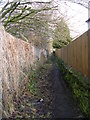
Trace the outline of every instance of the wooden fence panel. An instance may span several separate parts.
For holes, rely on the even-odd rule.
[[[68,45],[62,48],[60,52],[60,56],[59,56],[63,61],[69,65],[70,65],[75,68],[79,71],[83,73],[87,76],[90,76],[90,72],[88,64],[89,66],[90,64],[90,60],[89,62],[90,54],[90,50],[88,49],[89,43],[88,45],[89,40],[88,38],[90,38],[90,30],[88,31],[79,37],[71,43]],[[56,49],[56,53],[57,55],[57,51]],[[88,36],[89,33],[89,37]],[[59,53],[59,50],[58,51]]]

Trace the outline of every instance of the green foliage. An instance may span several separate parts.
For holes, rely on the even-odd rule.
[[[55,30],[54,35],[53,47],[56,48],[60,48],[66,45],[70,42],[71,42],[70,32],[68,27],[64,20],[62,18],[60,22],[58,22],[58,23]]]
[[[35,70],[31,70],[33,71],[29,73],[27,71],[27,75],[29,79],[28,85],[28,89],[34,96],[39,94],[39,92],[37,88],[37,84],[36,84],[38,79],[38,75],[36,71]]]
[[[46,11],[48,11],[52,9],[52,7],[49,7],[50,3],[47,4],[47,6],[43,3],[44,4],[43,6],[41,2],[41,5],[39,5],[40,3],[38,5],[38,2],[37,2],[38,8],[35,6],[33,1],[31,2],[25,1],[27,2],[23,1],[24,2],[20,1],[14,1],[12,2],[7,2],[4,6],[0,12],[0,19],[2,23],[5,28],[5,30],[13,35],[26,41],[27,38],[28,40],[28,34],[32,31],[36,34],[34,35],[39,35],[43,37],[45,39],[46,35],[48,38],[48,21],[49,23],[48,19],[50,18],[48,14],[46,14]]]
[[[60,69],[60,70],[64,76],[67,83],[72,90],[73,92],[74,97],[77,101],[79,106],[84,114],[88,117],[90,117],[90,106],[89,108],[90,94],[89,92],[90,88],[90,79],[86,77],[82,74],[78,72],[74,69],[67,65],[66,66],[62,60],[60,60],[56,55],[56,61],[57,65]]]
[[[38,94],[38,90],[36,84],[37,79],[38,75],[36,72],[37,71],[33,71],[31,75],[30,76],[29,87],[28,85],[29,90],[33,95],[37,95]]]

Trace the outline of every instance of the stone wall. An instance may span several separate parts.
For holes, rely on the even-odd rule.
[[[8,118],[9,113],[12,113],[14,109],[13,102],[14,97],[18,97],[16,96],[20,95],[20,88],[25,85],[24,84],[26,81],[23,80],[22,77],[24,73],[23,71],[28,70],[30,70],[31,66],[36,65],[36,67],[38,66],[37,61],[41,61],[41,64],[47,60],[46,55],[46,51],[43,49],[37,48],[28,43],[23,41],[19,39],[14,37],[5,31],[3,27],[0,24],[0,100],[1,100],[0,102],[4,102],[3,103],[4,116],[7,116]],[[3,108],[0,105],[1,109]],[[3,91],[2,89],[3,87]]]

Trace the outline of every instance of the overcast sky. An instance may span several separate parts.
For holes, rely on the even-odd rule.
[[[71,38],[72,36],[73,38],[78,36],[85,32],[86,30],[87,32],[88,26],[88,25],[86,21],[88,18],[88,8],[87,10],[89,0],[53,0],[55,1],[54,4],[57,5],[58,5],[58,9],[57,13],[56,13],[52,16],[56,17],[60,16],[62,14],[64,17],[70,29],[71,34]],[[47,2],[45,1],[51,1],[49,0],[23,0],[26,1],[43,1]],[[7,2],[8,0],[3,0],[4,3]],[[74,3],[73,3],[69,1],[74,1]],[[14,0],[10,0],[9,1],[13,1]],[[80,4],[75,4],[78,3]]]

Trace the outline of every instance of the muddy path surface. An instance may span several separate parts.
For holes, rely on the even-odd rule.
[[[53,104],[54,110],[53,112],[54,116],[52,117],[59,118],[82,118],[83,116],[78,107],[77,106],[77,105],[73,98],[71,90],[69,89],[64,79],[57,66],[56,65],[54,56],[52,54],[51,58],[53,63],[53,70],[54,78],[52,79],[53,83],[53,87],[52,89],[54,90],[53,97],[54,99]]]
[[[14,100],[15,107],[15,111],[13,113],[9,118],[9,119],[24,118],[82,118],[83,116],[76,104],[72,96],[72,94],[70,90],[67,86],[63,77],[59,71],[59,70],[56,65],[54,56],[52,55],[50,60],[48,61],[42,66],[40,68],[36,73],[37,73],[36,81],[35,82],[35,86],[37,87],[36,92],[36,94],[31,93],[28,89],[24,90],[23,94],[19,98],[18,100]],[[26,89],[28,87],[27,85]]]

